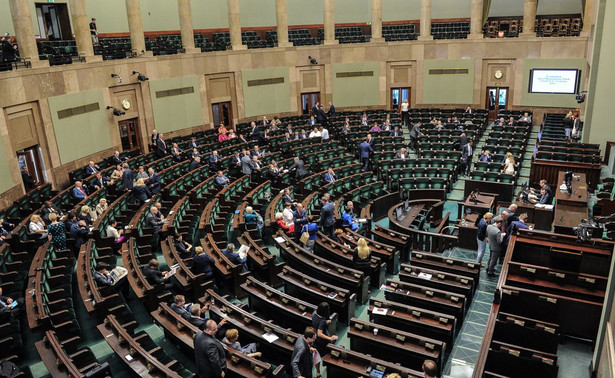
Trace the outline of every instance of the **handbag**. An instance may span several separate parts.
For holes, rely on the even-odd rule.
[[[310,235],[308,231],[305,231],[301,234],[300,241],[303,245],[307,245],[308,241],[309,241]]]

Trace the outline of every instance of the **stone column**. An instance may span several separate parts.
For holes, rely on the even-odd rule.
[[[73,26],[78,53],[84,55],[86,62],[95,61],[102,61],[102,55],[95,56],[94,53],[89,24],[90,20],[87,13],[87,8],[84,0],[71,0],[70,4]]]
[[[132,50],[136,51],[137,56],[153,56],[153,51],[146,51],[142,19],[139,0],[125,0],[131,44]]]
[[[520,35],[520,37],[535,37],[536,35],[534,30],[536,17],[537,7],[538,0],[525,0],[524,3],[523,26],[523,31]]]
[[[590,30],[591,30],[591,26],[594,21],[594,0],[586,0],[584,11],[583,24],[582,32],[581,35],[585,36],[589,36]]]
[[[470,33],[467,38],[483,38],[483,33],[482,29],[484,24],[483,15],[483,0],[472,0],[471,5],[471,20]]]
[[[193,25],[190,0],[178,0],[178,6],[180,26],[181,36],[182,45],[186,53],[197,53],[201,50],[195,47]]]
[[[276,13],[277,33],[278,47],[288,47],[293,45],[289,41],[288,34],[287,11],[287,0],[276,0]]]
[[[421,0],[420,26],[420,34],[417,40],[433,40],[433,36],[431,34],[431,0]]]
[[[33,22],[32,24],[29,1],[25,0],[9,0],[9,3],[12,19],[19,48],[19,56],[23,58],[30,58],[29,60],[34,68],[49,66],[48,61],[43,61],[39,60],[38,52],[36,42],[34,37]]]
[[[335,38],[334,8],[334,0],[323,0],[324,18],[324,44],[329,45],[338,44],[338,42]]]
[[[382,37],[382,0],[372,0],[372,11],[371,34],[371,42],[384,42],[384,39]]]
[[[247,49],[247,46],[242,44],[240,17],[239,0],[228,0],[228,9],[229,27],[232,50],[242,50]]]

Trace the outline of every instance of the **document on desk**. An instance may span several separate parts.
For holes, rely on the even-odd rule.
[[[272,343],[279,339],[280,338],[276,335],[272,333],[266,333],[262,335],[262,336],[265,340],[271,343]]]
[[[275,237],[274,240],[279,243],[285,243],[286,241],[286,239],[282,237]]]
[[[383,308],[374,307],[372,311],[373,314],[382,315],[386,315],[389,309]]]
[[[418,274],[418,278],[424,279],[427,280],[431,280],[432,276],[433,275],[429,274],[421,272],[421,273]]]

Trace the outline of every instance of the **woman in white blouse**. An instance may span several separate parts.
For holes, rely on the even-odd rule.
[[[101,200],[100,198],[99,204],[97,204],[96,208],[96,212],[99,217],[107,208],[108,207],[106,198],[105,200],[103,197]]]
[[[29,229],[29,233],[32,235],[40,235],[40,239],[45,239],[48,237],[48,233],[46,229],[45,225],[40,216],[36,214],[35,214],[30,218],[30,222],[28,227]]]

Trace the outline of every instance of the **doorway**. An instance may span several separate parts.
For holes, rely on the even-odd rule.
[[[302,114],[305,115],[312,115],[311,110],[317,102],[320,103],[320,92],[311,92],[309,93],[303,93],[301,94],[301,98]]]
[[[399,111],[399,107],[402,102],[407,99],[409,104],[411,103],[410,98],[411,88],[407,87],[398,87],[396,88],[391,88],[390,97],[390,110]]]
[[[119,132],[123,151],[137,149],[141,152],[143,152],[141,141],[138,118],[118,121]]]
[[[232,109],[232,102],[221,102],[212,104],[212,108],[214,127],[215,128],[219,126],[221,122],[228,128],[233,128]]]
[[[35,182],[39,185],[43,184],[47,182],[43,160],[41,156],[41,150],[39,145],[35,145],[27,148],[16,151],[17,158],[20,171],[23,166],[26,166],[30,175]]]
[[[486,102],[486,106],[488,110],[488,121],[494,121],[497,117],[501,109],[502,111],[507,109],[509,89],[508,87],[487,87]]]
[[[73,40],[70,23],[70,17],[67,4],[65,3],[55,3],[51,4],[43,3],[36,3],[35,5],[36,9],[37,21],[42,39],[53,40]]]

